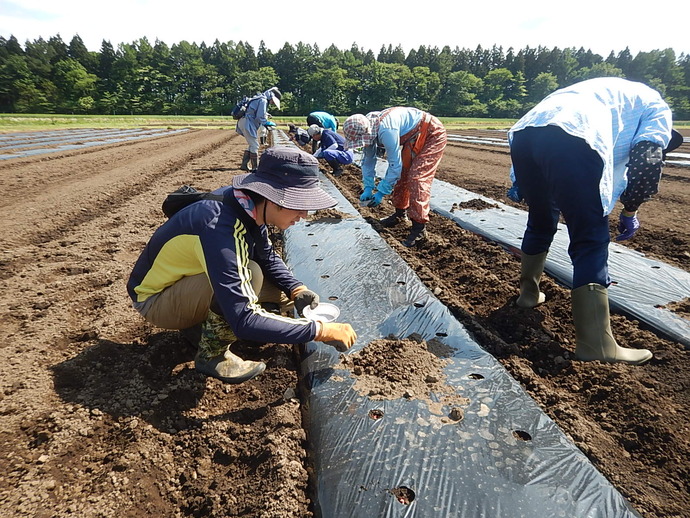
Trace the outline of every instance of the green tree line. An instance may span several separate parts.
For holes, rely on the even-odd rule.
[[[690,119],[690,55],[668,49],[630,54],[629,49],[603,57],[583,48],[524,48],[518,51],[497,46],[487,49],[420,47],[405,53],[401,47],[383,46],[377,55],[354,44],[345,51],[332,45],[322,52],[317,45],[285,43],[276,53],[266,48],[262,40],[257,50],[245,42],[215,42],[210,45],[182,41],[169,46],[158,39],[152,44],[145,38],[114,46],[104,39],[99,52],[89,51],[77,34],[66,44],[58,34],[46,40],[42,38],[21,45],[14,36],[0,38],[0,113],[51,113],[172,115],[227,115],[238,99],[277,85],[283,93],[280,115],[301,115],[320,109],[335,114],[363,113],[395,105],[414,106],[444,117],[488,117],[517,118],[552,91],[592,77],[615,76],[643,82],[661,92],[679,121]]]

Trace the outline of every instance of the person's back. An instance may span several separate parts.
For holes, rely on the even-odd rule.
[[[322,129],[321,136],[320,147],[324,149],[330,148],[333,144],[337,144],[337,149],[341,151],[345,151],[345,138],[339,134],[335,131],[327,129]]]
[[[250,99],[245,115],[254,127],[258,129],[261,124],[262,119],[265,119],[268,101],[264,94],[258,94]]]
[[[330,129],[337,132],[338,126],[338,122],[336,118],[329,113],[322,111],[314,111],[309,114],[307,118],[307,124],[309,125],[316,124],[326,129]]]
[[[302,128],[295,128],[294,137],[296,142],[301,146],[307,145],[311,139],[307,131]]]
[[[621,362],[638,365],[652,358],[651,350],[620,347],[611,332],[607,290],[611,282],[608,272],[608,251],[610,240],[609,214],[619,198],[623,206],[619,219],[617,240],[621,241],[632,238],[639,228],[638,207],[657,192],[663,161],[664,150],[672,136],[672,113],[658,92],[643,84],[618,78],[598,78],[581,82],[554,92],[541,101],[512,127],[508,134],[510,144],[514,200],[524,198],[529,205],[528,220],[521,244],[520,294],[515,304],[524,308],[532,308],[546,302],[546,295],[539,290],[539,284],[558,223],[556,207],[565,220],[569,238],[568,252],[573,266],[571,298],[576,340],[575,357],[582,361]]]
[[[603,154],[610,151],[612,146],[629,148],[639,140],[647,140],[663,145],[668,144],[658,138],[659,123],[671,130],[671,113],[668,105],[657,91],[644,84],[619,78],[596,78],[577,83],[554,92],[546,97],[524,116],[511,128],[509,135],[527,126],[557,125],[572,135],[586,140],[592,148]],[[653,123],[654,129],[641,134],[639,124]],[[657,123],[653,122],[656,118],[662,118]]]

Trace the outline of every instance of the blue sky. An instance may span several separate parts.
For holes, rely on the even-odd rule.
[[[677,54],[690,52],[690,37],[687,29],[690,12],[690,1],[666,1],[658,11],[645,4],[645,8],[633,7],[629,0],[582,0],[569,4],[548,0],[465,2],[442,0],[429,4],[429,9],[415,12],[414,3],[356,0],[328,3],[267,0],[248,4],[258,6],[251,11],[240,9],[241,2],[230,0],[179,3],[173,0],[120,0],[116,2],[73,0],[0,0],[0,35],[8,39],[12,34],[21,42],[60,35],[67,44],[77,33],[90,50],[99,50],[103,39],[113,44],[130,43],[144,36],[153,44],[157,38],[169,45],[185,40],[191,42],[244,41],[257,48],[262,39],[270,50],[277,51],[285,42],[317,44],[322,50],[332,44],[343,50],[355,43],[360,47],[377,53],[382,44],[401,45],[405,52],[420,46],[473,48],[500,45],[505,49],[544,46],[548,48],[584,47],[605,57],[613,50],[616,54],[627,47],[633,53],[673,47]]]

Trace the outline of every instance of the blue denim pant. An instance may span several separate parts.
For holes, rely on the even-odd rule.
[[[511,154],[517,185],[529,207],[529,216],[521,248],[525,254],[534,255],[548,251],[557,230],[559,214],[563,215],[568,230],[570,243],[568,251],[573,267],[573,289],[589,283],[596,283],[607,287],[610,283],[608,272],[608,246],[610,241],[608,216],[603,214],[599,186],[603,169],[603,160],[584,140],[570,135],[556,126],[527,127],[515,133],[511,146]]]

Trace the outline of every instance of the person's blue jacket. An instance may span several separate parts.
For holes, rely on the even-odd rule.
[[[272,95],[270,89],[253,97],[249,102],[246,109],[245,116],[247,123],[245,127],[250,136],[257,138],[258,136],[258,130],[260,126],[265,125],[268,121],[267,117],[268,113],[268,103]],[[238,124],[236,128],[237,133],[243,134]]]
[[[326,112],[320,111],[316,111],[310,113],[307,118],[307,122],[309,125],[313,124],[317,124],[323,128],[332,130],[337,131],[338,124],[336,118],[332,115]]]
[[[321,149],[324,150],[331,148],[332,144],[337,144],[337,150],[341,151],[345,151],[345,138],[339,134],[332,130],[328,129],[323,129],[321,133],[320,144]]]
[[[376,188],[385,195],[390,194],[401,176],[403,167],[402,154],[401,137],[416,127],[422,119],[425,112],[416,108],[408,107],[394,107],[383,111],[385,115],[381,117],[375,141],[363,149],[363,158],[361,166],[364,187]],[[376,187],[375,181],[375,168],[377,160],[377,142],[385,147],[388,165],[383,182],[381,182]]]

